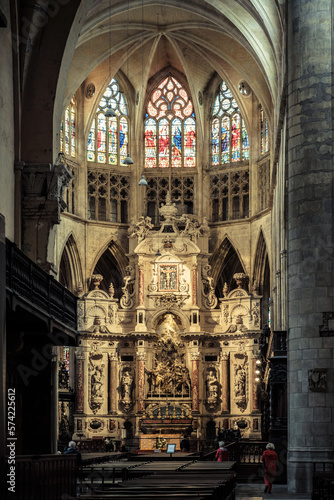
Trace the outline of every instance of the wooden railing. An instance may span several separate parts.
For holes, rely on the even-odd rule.
[[[9,489],[11,484],[7,483],[5,499],[10,500],[56,500],[68,498],[76,498],[77,462],[75,456],[52,455],[30,456],[16,456],[15,463],[15,470],[13,475],[6,478],[12,478],[14,486],[14,491]],[[7,474],[11,471],[7,470]]]
[[[77,297],[65,288],[50,275],[30,259],[10,241],[6,239],[6,285],[7,291],[21,298],[37,308],[41,312],[57,320],[61,323],[74,330],[77,328]]]

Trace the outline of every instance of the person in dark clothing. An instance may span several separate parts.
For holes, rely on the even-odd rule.
[[[79,467],[82,463],[82,456],[80,451],[76,448],[76,444],[74,441],[70,441],[68,445],[68,449],[64,452],[64,454],[68,454],[75,455],[77,458],[77,464]]]
[[[190,444],[189,440],[185,435],[180,444],[181,450],[181,451],[185,452],[189,452],[190,450]]]
[[[274,478],[276,471],[276,466],[278,459],[276,452],[274,451],[275,447],[273,443],[268,443],[264,452],[261,459],[264,465],[264,479],[265,487],[264,492],[272,493],[272,486]]]

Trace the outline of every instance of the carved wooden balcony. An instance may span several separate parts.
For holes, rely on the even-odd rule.
[[[32,261],[13,243],[6,239],[6,290],[7,296],[13,312],[18,304],[25,310],[47,322],[51,329],[51,321],[58,331],[63,331],[73,337],[76,335],[77,323],[77,297],[65,288],[50,275]]]

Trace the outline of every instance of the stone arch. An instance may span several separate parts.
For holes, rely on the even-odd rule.
[[[119,242],[112,239],[105,247],[103,247],[97,256],[93,265],[93,270],[91,274],[99,274],[103,276],[103,281],[101,282],[100,289],[107,292],[111,282],[113,284],[115,292],[115,298],[120,298],[122,294],[123,277],[126,273],[126,268],[129,262],[124,251]]]
[[[81,261],[77,245],[73,234],[70,234],[68,238],[64,247],[60,261],[59,272],[59,282],[73,293],[77,292],[79,288],[83,286],[83,281],[84,281],[82,269]]]
[[[261,227],[258,239],[254,261],[253,280],[253,288],[258,287],[257,292],[260,295],[262,295],[262,325],[268,324],[269,318],[270,285],[270,270],[269,257],[266,243],[263,232]]]
[[[253,283],[256,282],[260,296],[264,294],[264,286],[267,279],[268,279],[267,275],[269,267],[269,260],[266,242],[264,236],[263,232],[261,227],[259,234],[256,249],[254,261],[253,278]]]
[[[236,287],[233,278],[234,273],[245,273],[245,267],[242,262],[240,255],[231,242],[229,238],[226,235],[221,244],[213,253],[209,262],[212,267],[212,275],[216,288],[216,293],[217,297],[223,297],[223,288],[225,281],[228,285],[229,292]]]
[[[190,323],[189,319],[184,312],[181,311],[175,308],[171,308],[169,309],[162,309],[157,311],[148,318],[147,322],[148,330],[153,331],[159,323],[159,319],[163,317],[164,315],[169,313],[172,314],[177,317],[177,319],[181,322],[182,328],[179,329],[187,332],[190,328]]]

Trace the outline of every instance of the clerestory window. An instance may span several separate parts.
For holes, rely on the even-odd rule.
[[[128,112],[124,96],[120,89],[116,80],[112,79],[100,101],[90,129],[87,145],[87,161],[92,162],[116,166],[121,165],[128,153],[129,147],[129,123]],[[116,116],[106,117],[105,114],[108,108],[113,110]]]
[[[174,77],[169,74],[152,92],[150,101],[147,106],[145,120],[145,168],[188,167],[196,167],[196,122],[193,108],[193,104],[185,87]]]
[[[75,96],[73,96],[69,104],[66,109],[61,123],[60,132],[60,151],[66,155],[72,158],[76,158],[76,107]]]
[[[249,161],[249,143],[247,130],[237,103],[225,82],[223,81],[220,86],[214,103],[211,126],[211,133],[212,141],[211,145],[212,157],[212,166],[224,166],[242,161]]]

